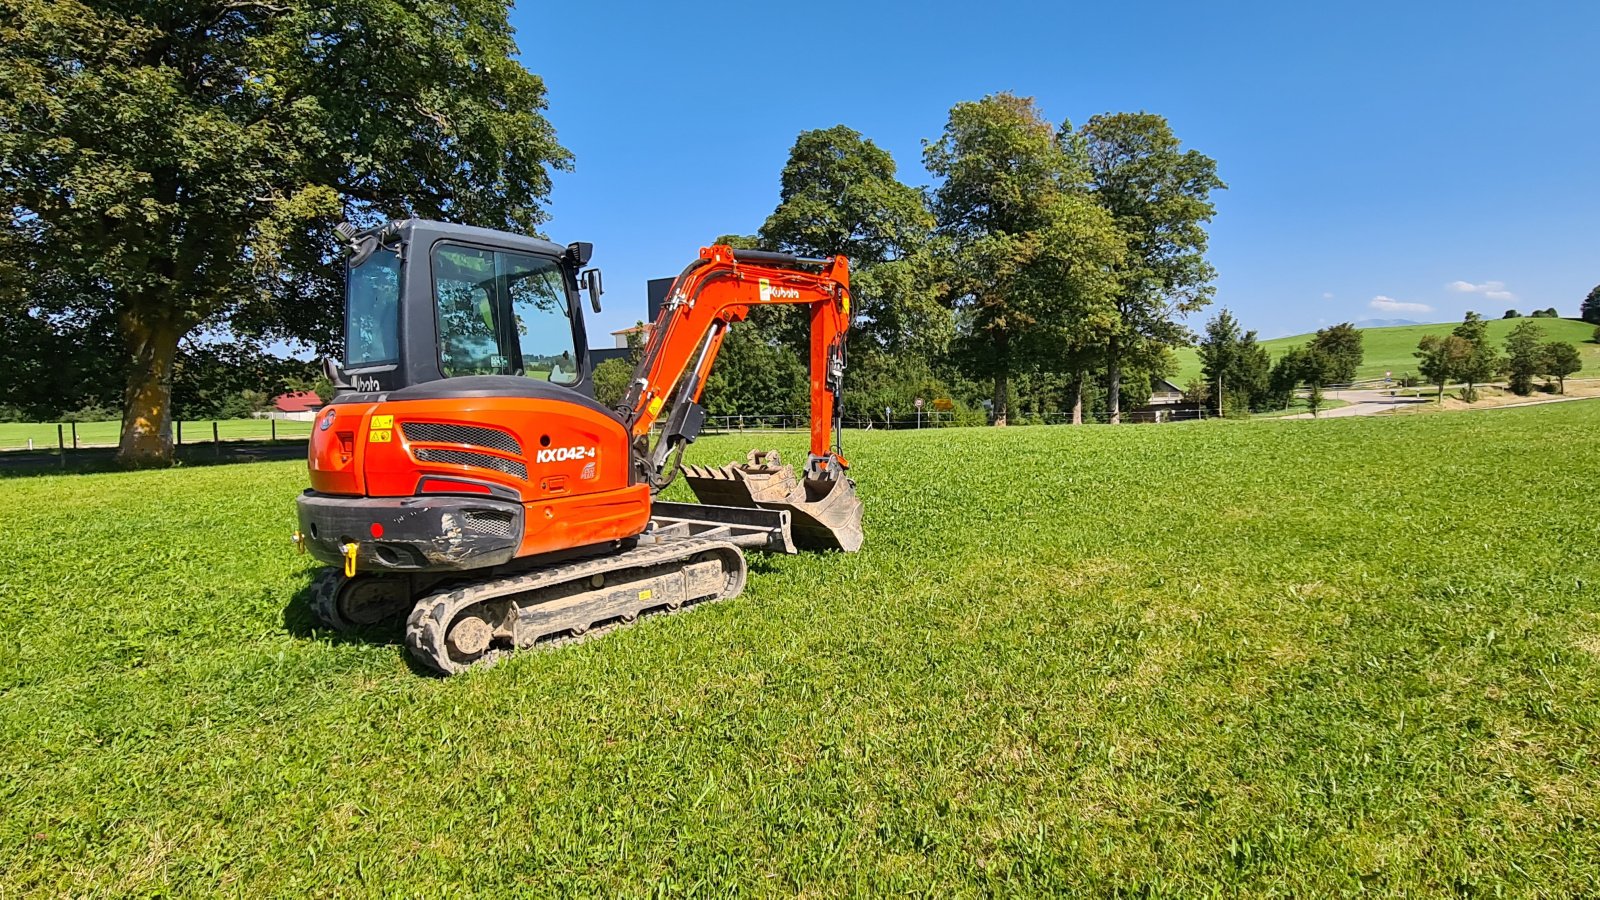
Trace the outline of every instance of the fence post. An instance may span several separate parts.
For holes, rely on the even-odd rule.
[[[221,454],[219,427],[217,421],[212,421],[213,439],[216,454],[219,458]]]
[[[58,448],[63,457],[65,453],[65,447],[64,426],[58,422]]]
[[[71,424],[72,444],[74,450],[78,449],[79,445],[76,424],[77,424],[74,420]]]
[[[274,442],[276,441],[276,418],[270,418],[269,420],[271,432],[270,440]]]

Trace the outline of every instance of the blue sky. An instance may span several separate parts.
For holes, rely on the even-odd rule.
[[[1004,89],[1035,97],[1051,120],[1080,122],[1098,112],[1144,110],[1166,115],[1185,144],[1213,156],[1230,188],[1218,196],[1210,256],[1219,271],[1217,301],[1268,338],[1340,321],[1372,319],[1452,320],[1471,308],[1489,313],[1554,306],[1568,316],[1600,277],[1600,86],[1595,65],[1600,3],[1178,3],[986,4],[666,4],[520,5],[512,14],[525,64],[547,80],[551,121],[576,158],[575,171],[557,175],[546,231],[556,241],[592,240],[607,282],[606,306],[591,343],[643,316],[645,280],[673,274],[718,233],[754,232],[776,204],[779,172],[797,132],[843,123],[891,151],[907,184],[931,183],[921,164],[921,141],[938,137],[950,105]]]

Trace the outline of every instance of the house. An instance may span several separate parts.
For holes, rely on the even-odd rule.
[[[628,355],[628,341],[630,336],[637,335],[637,340],[642,344],[648,340],[651,326],[645,322],[629,328],[611,332],[614,343],[612,347],[599,348],[594,346],[589,349],[589,356],[591,365],[597,366],[602,362],[613,359],[626,360]],[[656,320],[675,279],[671,278],[660,278],[647,281],[647,309],[648,323]]]
[[[1183,402],[1183,389],[1166,379],[1157,377],[1152,379],[1152,393],[1146,405],[1151,407],[1160,406],[1173,406]]]
[[[1192,406],[1185,405],[1182,388],[1164,378],[1152,377],[1151,382],[1152,392],[1147,402],[1142,406],[1128,412],[1125,417],[1128,422],[1162,423],[1185,417],[1194,412]]]
[[[269,418],[302,421],[313,421],[318,411],[326,404],[315,391],[305,391],[293,391],[278,395],[272,399],[272,407],[265,415]]]
[[[651,328],[649,324],[640,323],[632,327],[611,332],[615,348],[624,350],[628,349],[631,335],[638,335],[637,340],[642,344],[648,340]]]

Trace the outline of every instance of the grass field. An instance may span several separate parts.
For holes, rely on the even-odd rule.
[[[302,463],[0,480],[8,563],[0,579],[0,897],[27,894],[578,894],[1310,896],[1345,894],[1593,896],[1600,892],[1600,590],[1593,504],[1600,402],[1581,402],[1472,415],[1100,428],[964,429],[858,435],[849,448],[867,507],[868,544],[861,554],[760,558],[742,597],[446,681],[414,674],[388,631],[359,641],[311,629],[303,595],[311,569],[287,544]],[[728,436],[695,445],[698,462],[741,457],[748,441]]]
[[[31,438],[36,449],[51,449],[58,446],[57,424],[53,423],[0,423],[0,450],[26,448]],[[267,440],[273,433],[273,422],[266,419],[219,420],[217,432],[222,440]],[[119,442],[121,422],[116,421],[77,423],[77,432],[80,446],[114,446]],[[212,441],[212,420],[183,422],[182,439],[185,444]],[[312,422],[280,420],[276,422],[276,434],[279,439],[303,439],[309,435]],[[64,425],[64,441],[70,449],[72,440],[72,425]]]
[[[1392,371],[1396,380],[1406,373],[1416,373],[1416,360],[1413,355],[1421,338],[1428,334],[1448,334],[1458,323],[1447,323],[1363,329],[1364,362],[1357,375],[1358,379],[1383,378],[1385,371]],[[1545,339],[1568,341],[1578,346],[1586,375],[1600,372],[1600,344],[1592,342],[1596,326],[1573,319],[1534,319],[1545,332]],[[1177,351],[1178,370],[1171,380],[1180,386],[1201,375],[1201,366],[1196,348],[1184,348]],[[1275,359],[1289,348],[1303,345],[1314,335],[1298,335],[1260,342]],[[1521,319],[1488,321],[1489,338],[1498,345],[1503,345],[1504,338]]]

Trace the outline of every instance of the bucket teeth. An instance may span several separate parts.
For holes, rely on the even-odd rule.
[[[799,479],[792,466],[783,464],[776,451],[751,452],[745,464],[733,463],[718,467],[686,465],[682,469],[685,479],[700,502],[712,505],[754,507],[791,511],[793,543],[801,549],[831,549],[854,552],[863,544],[863,503],[855,491],[853,481],[841,475],[838,479]]]

